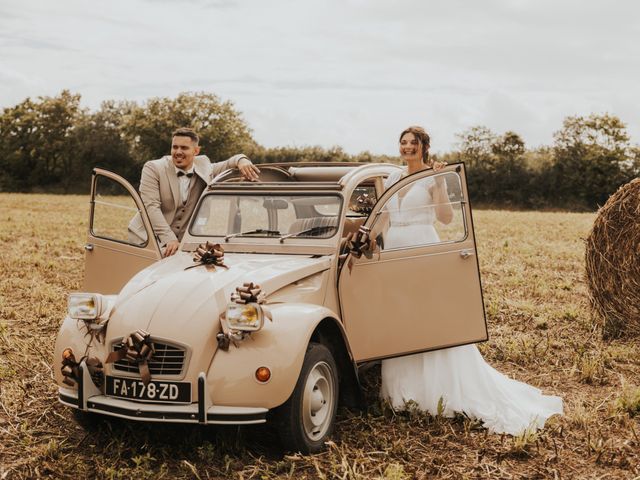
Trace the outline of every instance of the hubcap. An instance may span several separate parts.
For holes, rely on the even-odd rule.
[[[307,378],[303,394],[302,411],[303,426],[308,437],[312,440],[317,440],[323,437],[327,432],[332,422],[332,415],[334,408],[335,397],[333,373],[329,366],[326,362],[318,362],[311,370]]]

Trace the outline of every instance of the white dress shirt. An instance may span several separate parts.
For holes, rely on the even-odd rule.
[[[187,201],[189,193],[192,177],[195,174],[193,164],[189,170],[185,170],[175,167],[176,173],[178,177],[179,182],[180,186],[180,194],[181,200],[183,204]],[[179,175],[180,171],[184,173],[184,175]],[[190,176],[186,176],[190,174]]]

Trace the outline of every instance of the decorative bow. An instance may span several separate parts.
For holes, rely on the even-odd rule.
[[[356,233],[349,233],[345,239],[345,245],[346,253],[341,256],[340,260],[343,261],[349,253],[352,255],[348,263],[349,272],[352,271],[354,257],[360,259],[363,254],[369,259],[372,258],[374,250],[376,246],[376,240],[370,238],[370,229],[363,226],[361,226]]]
[[[79,365],[85,357],[80,360],[80,362],[76,361],[75,356],[70,348],[66,348],[62,353],[63,358],[61,372],[64,378],[63,383],[72,387],[79,383],[80,377]],[[102,362],[96,357],[92,357],[85,360],[90,375],[94,384],[99,388],[103,385],[104,379],[104,375]]]
[[[253,282],[246,282],[240,287],[236,287],[236,292],[231,294],[231,301],[239,304],[256,303],[264,303],[266,295],[258,284],[254,284]]]
[[[155,353],[155,348],[148,332],[142,330],[138,330],[128,336],[123,338],[122,343],[122,347],[115,351],[110,353],[106,359],[106,363],[116,362],[125,358],[131,362],[137,363],[142,382],[146,385],[150,382],[151,378],[148,362]]]
[[[351,210],[355,212],[364,214],[369,215],[371,212],[376,202],[375,198],[366,193],[363,193],[357,197],[354,205],[352,205]]]
[[[199,245],[196,250],[193,259],[193,261],[198,263],[187,268],[187,269],[196,267],[202,265],[215,269],[216,266],[228,268],[224,263],[224,248],[219,244],[214,244],[208,241],[207,242]]]
[[[64,378],[63,381],[66,385],[73,387],[79,382],[80,375],[79,372],[79,362],[76,361],[75,356],[70,348],[66,348],[63,352],[62,356],[63,358],[62,363],[61,372]]]
[[[236,287],[236,292],[231,294],[231,301],[240,304],[255,303],[260,304],[264,316],[271,321],[273,321],[271,312],[269,308],[265,306],[266,298],[266,293],[262,291],[261,286],[252,282],[245,282],[242,287]]]

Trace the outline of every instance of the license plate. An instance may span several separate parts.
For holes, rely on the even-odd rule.
[[[191,384],[187,382],[173,382],[159,381],[151,380],[146,386],[141,380],[121,377],[106,376],[106,395],[116,397],[147,402],[170,403],[191,403]]]

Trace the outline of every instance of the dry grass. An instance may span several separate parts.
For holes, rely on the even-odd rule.
[[[590,214],[476,211],[475,220],[491,340],[481,346],[485,358],[499,370],[565,398],[566,416],[552,419],[541,433],[529,432],[517,438],[489,434],[477,424],[461,416],[450,420],[414,412],[395,414],[376,400],[379,370],[373,368],[367,375],[368,412],[341,410],[334,441],[324,453],[312,456],[282,455],[275,434],[266,426],[236,429],[150,425],[117,421],[101,421],[86,431],[75,422],[71,411],[57,403],[52,377],[51,353],[68,291],[79,289],[83,268],[83,248],[88,212],[87,197],[0,194],[0,412],[0,478],[63,478],[334,478],[357,479],[382,478],[632,478],[640,476],[640,344],[622,339],[605,342],[591,320],[583,277],[584,239],[595,216]]]

